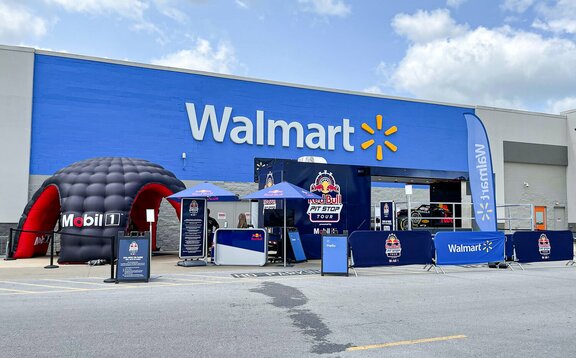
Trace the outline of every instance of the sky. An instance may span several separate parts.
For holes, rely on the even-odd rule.
[[[467,105],[479,105],[556,114],[576,108],[576,0],[0,0],[0,44],[167,66],[305,85]]]

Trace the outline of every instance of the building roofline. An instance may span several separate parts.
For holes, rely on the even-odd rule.
[[[561,114],[553,114],[523,110],[511,109],[502,108],[486,106],[477,105],[475,108],[477,110],[482,110],[493,111],[506,112],[526,115],[539,116],[544,116],[553,118],[558,119],[566,119],[565,111]]]
[[[36,49],[34,52],[38,54],[51,56],[100,62],[121,65],[151,69],[184,73],[236,80],[258,83],[276,85],[304,89],[344,94],[355,95],[403,101],[446,106],[475,109],[473,105],[464,105],[452,103],[417,99],[355,91],[329,88],[291,83],[278,81],[260,79],[201,71],[158,65],[148,64],[130,61],[104,58],[76,54]]]

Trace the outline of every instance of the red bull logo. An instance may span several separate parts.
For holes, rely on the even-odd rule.
[[[138,246],[137,242],[133,241],[132,241],[129,246],[129,254],[133,256],[137,254],[138,250]]]
[[[309,206],[307,213],[312,223],[335,223],[340,221],[340,215],[342,208],[342,197],[340,193],[340,186],[337,184],[333,174],[325,170],[325,171],[319,173],[313,184],[310,185],[310,192],[320,195],[323,198],[318,200],[314,199],[308,200]]]
[[[274,182],[274,178],[272,172],[268,172],[266,176],[266,178],[264,188],[272,187],[275,183]],[[276,200],[264,200],[263,205],[264,205],[264,209],[276,209]]]
[[[196,200],[192,200],[190,203],[189,209],[189,213],[193,216],[195,216],[198,214],[199,210],[199,205],[197,201]]]
[[[542,259],[548,259],[551,251],[551,247],[550,242],[546,235],[547,234],[541,234],[538,241],[538,247],[539,251],[542,256]]]
[[[260,233],[254,233],[251,238],[251,240],[255,241],[259,241],[263,240],[263,235]]]
[[[400,241],[395,234],[391,233],[388,237],[385,244],[385,249],[386,255],[389,259],[389,262],[398,262],[399,259],[401,255],[402,250]]]

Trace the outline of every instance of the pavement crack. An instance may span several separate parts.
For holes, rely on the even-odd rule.
[[[352,344],[340,344],[329,342],[328,337],[332,332],[322,320],[320,316],[308,309],[302,307],[308,302],[308,298],[299,290],[293,287],[288,286],[273,282],[263,282],[259,288],[251,289],[251,292],[259,293],[272,298],[271,305],[282,309],[286,309],[289,317],[292,321],[292,325],[298,329],[305,336],[311,339],[313,343],[310,353],[321,354],[331,354],[345,351],[347,348],[352,346]]]

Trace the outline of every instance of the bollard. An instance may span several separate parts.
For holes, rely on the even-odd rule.
[[[51,234],[50,243],[50,264],[44,267],[46,269],[50,269],[59,268],[59,266],[58,265],[54,265],[53,261],[54,251],[54,234]]]
[[[7,261],[14,260],[16,259],[12,257],[13,253],[12,251],[13,247],[13,233],[14,229],[10,228],[9,231],[9,237],[6,246],[6,251],[4,260]]]
[[[110,278],[105,279],[103,282],[108,283],[116,283],[116,279],[114,277],[114,269],[115,261],[114,254],[115,241],[113,235],[111,238],[110,236],[111,242],[111,258],[110,263],[111,269]]]

